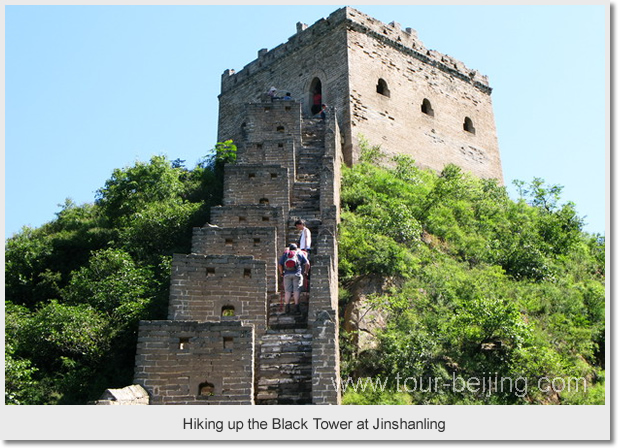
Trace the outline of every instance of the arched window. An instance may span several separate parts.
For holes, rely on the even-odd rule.
[[[208,382],[204,382],[199,385],[198,390],[198,395],[201,396],[210,396],[214,395],[215,388],[214,384]]]
[[[322,84],[319,78],[315,77],[312,81],[310,85],[309,93],[309,97],[311,113],[313,115],[317,114],[321,110],[321,106],[323,102],[322,95]]]
[[[387,97],[390,97],[390,92],[387,85],[386,81],[384,79],[380,78],[378,81],[376,88],[377,93],[378,93]]]
[[[472,134],[475,134],[475,128],[474,128],[472,120],[468,117],[465,117],[464,123],[463,126],[464,131],[466,131]]]
[[[426,114],[433,117],[434,115],[434,111],[429,100],[425,98],[422,103],[421,108],[422,113]]]
[[[224,305],[221,310],[221,316],[224,317],[231,317],[235,316],[235,307],[232,305]]]

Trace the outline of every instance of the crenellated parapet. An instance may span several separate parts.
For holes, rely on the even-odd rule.
[[[330,33],[339,26],[345,26],[355,31],[364,33],[431,66],[457,77],[471,84],[475,87],[487,93],[491,93],[487,76],[481,74],[476,70],[467,68],[464,63],[450,56],[425,47],[414,29],[410,28],[402,29],[400,24],[396,22],[386,24],[350,7],[344,7],[321,19],[310,26],[301,23],[297,23],[297,32],[289,38],[287,42],[270,50],[263,48],[258,51],[258,57],[238,71],[231,69],[225,70],[221,78],[221,92],[223,93],[246,81],[250,81],[257,72],[271,69],[278,59],[291,55],[318,36]]]

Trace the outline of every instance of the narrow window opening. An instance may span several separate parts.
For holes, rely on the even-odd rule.
[[[267,107],[264,108],[264,112],[266,113],[270,112],[271,108],[267,106]]]
[[[206,270],[206,272],[207,276],[212,275],[216,274],[215,273],[215,268],[211,267],[207,267]]]
[[[263,148],[263,144],[261,143],[257,143],[256,148],[257,146],[257,149],[261,150]]]
[[[244,222],[246,221],[246,217],[242,216],[240,216],[238,217],[239,221],[240,222]]]
[[[285,129],[284,130],[284,126],[278,126],[276,129],[277,132],[279,133],[283,133]]]
[[[274,179],[278,177],[278,174],[276,173],[270,173],[271,178]]]
[[[284,147],[283,143],[279,143],[278,146],[279,148],[283,148]]]
[[[179,338],[179,350],[187,350],[190,342],[190,338]]]
[[[254,173],[248,173],[248,178],[251,179],[255,178],[256,176],[256,174]]]
[[[245,268],[244,271],[243,276],[246,278],[251,278],[251,269],[249,269]]]
[[[267,198],[263,198],[259,200],[259,204],[263,205],[267,205],[269,204],[269,200]]]
[[[387,85],[386,81],[384,79],[380,78],[378,81],[376,88],[377,93],[387,97],[390,97],[390,92]]]
[[[262,219],[263,222],[269,222],[270,220],[271,219],[267,216],[263,216]]]
[[[434,111],[429,100],[425,98],[422,103],[421,108],[422,113],[426,114],[433,117],[434,115]]]
[[[232,337],[223,337],[223,348],[229,350],[233,349],[234,343],[234,338]]]
[[[472,134],[475,134],[475,128],[474,128],[472,120],[468,117],[465,117],[464,123],[463,126],[464,131],[466,131]]]
[[[201,396],[213,396],[215,391],[215,387],[214,384],[208,382],[204,382],[199,385],[198,390],[198,395]]]
[[[253,245],[256,246],[260,245],[261,241],[261,239],[259,238],[254,238],[253,241]]]
[[[232,238],[226,238],[225,241],[225,245],[228,246],[233,246],[233,242],[234,242]]]
[[[221,316],[224,317],[231,317],[235,316],[235,307],[232,305],[226,305],[222,307],[221,312]]]

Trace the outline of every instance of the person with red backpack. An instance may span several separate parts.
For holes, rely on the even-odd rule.
[[[284,289],[285,293],[284,299],[285,303],[285,313],[290,314],[290,300],[293,294],[295,306],[294,314],[300,314],[300,294],[303,283],[303,274],[307,273],[310,266],[307,258],[302,251],[299,250],[296,244],[292,243],[283,255],[280,257],[278,265],[280,274],[283,276]]]

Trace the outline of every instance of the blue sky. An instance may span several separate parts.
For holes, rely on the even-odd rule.
[[[9,237],[26,225],[37,227],[53,219],[67,197],[79,204],[92,201],[113,171],[160,154],[172,159],[183,159],[190,169],[215,145],[221,73],[227,68],[238,70],[257,57],[258,49],[276,47],[295,33],[297,21],[312,24],[343,5],[304,6],[5,6],[5,237]],[[606,108],[610,93],[606,89],[606,5],[567,6],[365,5],[350,5],[384,22],[396,21],[415,30],[426,47],[448,54],[489,77],[505,181],[514,198],[513,179],[530,181],[536,176],[564,187],[562,199],[575,202],[578,213],[585,218],[587,231],[605,233],[606,198],[605,161],[607,142]]]

